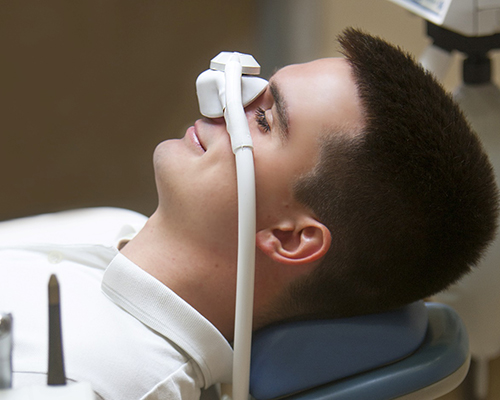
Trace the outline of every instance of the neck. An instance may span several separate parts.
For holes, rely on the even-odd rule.
[[[205,248],[198,241],[194,243],[189,234],[175,227],[175,224],[170,224],[167,218],[157,211],[148,221],[143,229],[120,252],[144,270],[167,286],[186,301],[212,323],[228,340],[232,340],[234,320],[235,284],[236,255],[219,254],[215,251]]]

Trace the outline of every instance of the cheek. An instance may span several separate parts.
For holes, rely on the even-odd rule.
[[[264,159],[256,157],[256,182],[257,204],[257,217],[258,227],[262,228],[263,225],[271,223],[279,217],[287,208],[291,202],[291,192],[290,188],[291,180],[286,163],[278,155],[269,159]]]
[[[272,145],[255,147],[255,161],[257,200],[257,209],[258,223],[262,229],[264,224],[271,223],[288,212],[290,207],[295,207],[297,204],[293,195],[293,185],[300,176],[310,171],[315,166],[317,153],[315,145],[308,140],[301,143],[288,143],[286,146],[278,145],[273,148]]]

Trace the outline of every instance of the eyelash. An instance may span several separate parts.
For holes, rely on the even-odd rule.
[[[265,115],[265,110],[264,110],[260,107],[258,107],[255,112],[255,118],[257,122],[257,123],[264,131],[265,132],[269,132],[271,128],[270,128],[269,124]]]

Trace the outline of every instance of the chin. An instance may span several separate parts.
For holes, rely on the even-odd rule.
[[[179,148],[180,139],[169,139],[171,140],[166,140],[158,144],[155,149],[153,155],[153,164],[155,175],[162,175],[164,170],[168,170],[171,164],[173,166],[180,163],[180,158],[182,149]]]
[[[162,159],[167,156],[167,154],[171,145],[172,140],[167,140],[160,142],[156,147],[153,154],[153,160],[155,164],[161,159]]]

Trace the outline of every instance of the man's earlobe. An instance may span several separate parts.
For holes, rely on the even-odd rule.
[[[329,229],[323,224],[311,217],[304,217],[299,221],[292,223],[284,223],[276,227],[263,229],[257,233],[256,240],[257,247],[270,258],[275,261],[280,263],[293,265],[306,264],[316,261],[325,255],[330,248],[331,240],[331,235]]]

